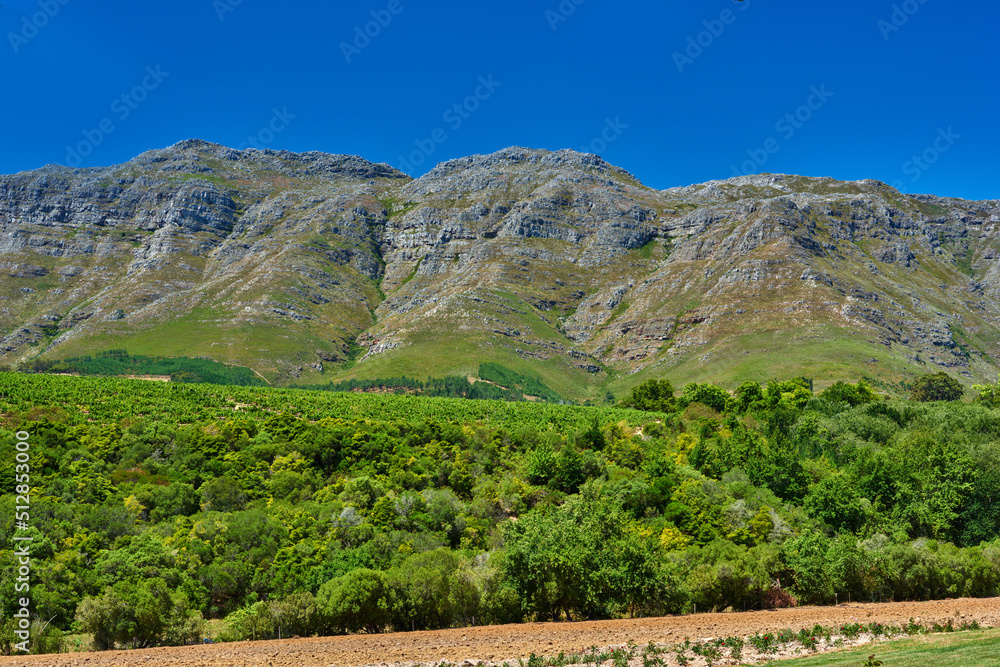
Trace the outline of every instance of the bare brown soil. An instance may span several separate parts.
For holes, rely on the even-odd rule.
[[[550,655],[581,652],[591,646],[604,647],[633,642],[641,647],[651,642],[663,644],[723,636],[747,635],[790,628],[795,631],[819,624],[830,627],[846,623],[880,623],[902,625],[911,617],[925,624],[976,621],[984,627],[1000,627],[1000,598],[901,603],[843,604],[836,607],[809,607],[746,613],[715,613],[657,618],[477,627],[437,631],[346,636],[216,644],[181,647],[52,655],[0,657],[0,665],[23,665],[27,667],[75,667],[168,665],[174,667],[331,667],[422,662],[503,661],[526,657],[532,653]]]
[[[172,380],[170,375],[125,375],[121,377],[129,379],[135,379],[151,381],[155,381],[168,383]]]

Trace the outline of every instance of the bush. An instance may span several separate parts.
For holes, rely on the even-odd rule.
[[[674,388],[668,379],[660,380],[651,379],[632,389],[631,395],[620,403],[620,407],[628,407],[643,411],[672,412],[675,406]]]
[[[911,392],[911,400],[924,402],[937,401],[956,401],[962,398],[964,391],[963,385],[943,371],[938,373],[921,376],[914,382]]]
[[[203,622],[199,611],[189,609],[187,598],[181,593],[171,592],[162,579],[153,578],[136,585],[129,582],[120,582],[114,586],[106,588],[102,596],[85,598],[77,608],[76,619],[83,631],[93,634],[94,647],[100,650],[110,650],[119,646],[125,648],[141,648],[159,645],[179,645],[197,641],[203,633]]]
[[[729,402],[728,407],[737,414],[743,415],[756,404],[762,404],[764,397],[763,391],[761,387],[757,382],[749,381],[744,381],[736,390],[734,396]]]
[[[381,632],[388,623],[392,609],[391,592],[387,584],[385,576],[382,572],[368,569],[356,569],[343,576],[328,581],[322,585],[316,599],[319,610],[325,617],[325,624],[330,628],[342,633],[359,631],[363,629],[370,633]]]
[[[62,653],[65,649],[63,635],[55,626],[35,618],[31,620],[29,628],[30,638],[27,642],[28,653],[35,654]],[[23,654],[17,646],[23,640],[14,633],[18,628],[16,619],[9,618],[0,623],[0,655]]]
[[[701,403],[709,407],[716,412],[721,413],[725,411],[727,403],[730,399],[729,395],[725,390],[718,386],[706,383],[702,384],[690,383],[685,386],[681,397],[678,402],[678,407],[685,407],[693,403]]]
[[[531,452],[527,458],[525,470],[525,478],[531,483],[537,485],[546,485],[557,473],[557,460],[551,446],[548,442],[542,442]]]
[[[234,512],[243,509],[247,499],[242,487],[237,481],[229,477],[219,477],[205,483],[201,488],[202,506],[205,511]]]
[[[226,618],[226,629],[220,638],[224,641],[241,641],[269,639],[276,635],[276,625],[270,603],[259,601],[250,604],[229,614]]]
[[[797,606],[796,598],[786,591],[778,587],[771,587],[764,595],[762,599],[762,605],[764,609],[769,609],[788,608]]]
[[[389,571],[388,578],[395,603],[392,616],[393,627],[400,630],[447,628],[476,614],[480,603],[479,592],[467,577],[459,574],[459,558],[448,549],[440,548],[432,551],[411,555],[399,567]]]
[[[867,383],[862,380],[855,385],[839,381],[835,383],[819,394],[819,398],[826,400],[832,403],[843,402],[848,403],[851,407],[855,407],[859,405],[872,402],[878,399],[877,395],[873,392]]]

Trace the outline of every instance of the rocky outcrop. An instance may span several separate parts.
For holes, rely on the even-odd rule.
[[[187,141],[110,168],[73,170],[55,166],[0,178],[0,352],[3,364],[125,346],[131,339],[169,354],[201,355],[250,366],[273,381],[365,375],[470,373],[482,360],[501,360],[590,392],[607,382],[625,384],[650,374],[667,374],[676,379],[760,373],[757,355],[773,356],[776,364],[850,380],[864,373],[894,382],[937,367],[974,379],[995,380],[1000,349],[1000,203],[903,194],[876,180],[850,182],[766,174],[656,191],[595,155],[516,148],[444,162],[418,180],[355,156],[232,149],[199,141]],[[822,344],[844,351],[825,358]]]

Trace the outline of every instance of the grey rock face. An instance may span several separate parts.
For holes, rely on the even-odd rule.
[[[0,332],[3,363],[18,363],[37,353],[58,359],[64,346],[101,352],[108,337],[163,340],[163,350],[249,365],[275,382],[343,373],[350,353],[359,358],[352,374],[391,374],[397,361],[423,370],[421,359],[444,359],[451,366],[426,372],[470,372],[481,360],[517,358],[545,373],[600,383],[606,371],[698,377],[706,363],[736,374],[747,353],[793,355],[820,340],[843,346],[869,346],[872,351],[849,364],[867,374],[869,359],[895,360],[913,372],[940,367],[975,378],[995,379],[1000,349],[1000,204],[901,193],[878,181],[845,182],[766,173],[656,192],[596,155],[516,148],[444,162],[416,181],[393,169],[355,156],[231,149],[193,139],[110,168],[75,170],[51,167],[0,178]]]

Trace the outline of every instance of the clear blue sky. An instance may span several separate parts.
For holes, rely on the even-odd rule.
[[[657,189],[729,177],[735,172],[783,172],[848,179],[877,178],[911,191],[980,199],[1000,198],[998,108],[1000,104],[1000,3],[929,0],[745,0],[665,0],[507,0],[500,2],[405,0],[339,0],[332,2],[240,0],[176,0],[168,3],[68,0],[0,0],[1,60],[5,80],[0,174],[56,163],[100,166],[123,162],[145,150],[196,137],[236,147],[251,141],[277,149],[355,154],[421,174],[439,161],[514,145],[552,149],[588,147]]]

